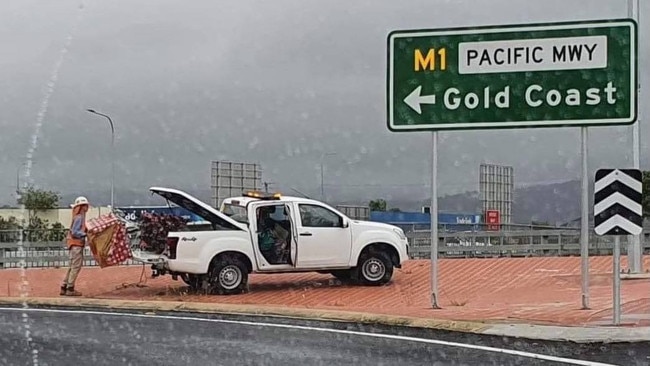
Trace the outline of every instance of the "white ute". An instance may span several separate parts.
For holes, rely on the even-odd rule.
[[[251,192],[244,196],[225,199],[220,211],[182,191],[168,188],[152,187],[151,191],[201,217],[211,225],[207,227],[189,225],[187,231],[168,233],[165,251],[160,255],[134,252],[134,259],[152,264],[153,276],[171,274],[175,279],[181,277],[192,289],[206,289],[209,293],[224,294],[234,294],[246,291],[249,273],[274,273],[309,272],[330,273],[342,281],[367,285],[382,285],[390,282],[394,267],[400,268],[408,258],[408,241],[403,231],[398,227],[381,223],[353,220],[326,204],[315,200]]]

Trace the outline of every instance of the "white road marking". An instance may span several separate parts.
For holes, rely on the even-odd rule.
[[[120,317],[143,318],[174,320],[185,320],[214,323],[231,324],[275,328],[293,329],[317,332],[333,333],[360,336],[422,343],[462,348],[504,354],[547,361],[564,363],[572,365],[591,366],[618,366],[616,365],[597,362],[573,359],[493,347],[484,346],[438,340],[414,337],[356,331],[294,325],[232,320],[216,319],[182,316],[158,315],[115,312],[92,311],[88,310],[74,310],[26,308],[4,308],[0,307],[0,311],[35,312],[98,315]]]

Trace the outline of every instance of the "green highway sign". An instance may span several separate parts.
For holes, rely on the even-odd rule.
[[[637,27],[632,19],[526,25],[516,25],[434,30],[408,30],[391,32],[388,37],[387,108],[388,127],[392,131],[409,131],[536,127],[624,125],[635,123],[637,116]]]

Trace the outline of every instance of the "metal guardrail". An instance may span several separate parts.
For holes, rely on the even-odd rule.
[[[534,231],[487,232],[467,232],[439,233],[438,256],[447,258],[496,257],[564,256],[580,256],[580,234],[578,230],[536,230]],[[430,258],[430,231],[419,230],[406,233],[410,244],[409,254],[413,258]],[[613,251],[613,238],[591,235],[589,249],[590,256],[611,255]],[[646,231],[643,236],[644,240],[644,253],[650,254],[650,232]],[[627,236],[621,240],[622,246],[622,254],[626,254]]]
[[[4,243],[0,242],[0,269],[5,268],[21,268],[21,261],[25,260],[25,267],[29,268],[40,267],[66,267],[69,263],[69,255],[65,243],[58,241],[44,241],[42,242],[22,242],[22,253],[19,244],[15,242],[9,243]],[[92,255],[90,249],[87,245],[84,249],[84,266],[98,266]],[[141,265],[142,263],[134,261],[129,259],[120,265]]]
[[[473,224],[465,223],[444,223],[438,225],[439,232],[484,232],[489,231],[488,229],[494,226],[484,223]],[[560,230],[567,230],[571,231],[576,230],[581,230],[578,228],[561,228],[554,226],[549,226],[529,224],[499,224],[499,231],[509,232],[516,231],[530,231],[551,230],[555,231]],[[386,222],[389,224],[402,228],[405,232],[418,231],[430,231],[430,223],[416,222]]]
[[[65,241],[69,229],[42,229],[38,230],[28,229],[18,229],[14,230],[0,230],[0,268],[21,268],[24,261],[26,267],[60,267],[69,265],[69,254]],[[122,211],[116,209],[112,211],[118,219],[126,225],[128,238],[131,242],[132,249],[139,244],[139,236],[131,221],[126,220]],[[89,247],[85,246],[83,254],[85,266],[98,266]],[[129,259],[119,265],[143,265],[139,262]]]
[[[447,258],[557,256],[580,256],[580,231],[570,230],[503,231],[499,232],[486,231],[464,232],[440,232],[439,237],[439,256]],[[0,268],[20,268],[20,263],[24,259],[26,267],[62,267],[68,265],[68,252],[63,240],[54,240],[32,241],[27,239],[48,238],[55,234],[44,231],[35,231],[24,233],[23,252],[20,251],[18,242],[19,235],[18,231],[0,231]],[[409,253],[412,258],[430,258],[430,230],[412,230],[406,232],[410,245]],[[611,255],[613,250],[613,238],[591,235],[589,252],[591,256]],[[84,266],[97,266],[88,247],[84,251]],[[644,234],[644,253],[650,254],[650,231],[646,230]],[[627,237],[622,237],[622,254],[626,254]],[[139,261],[127,260],[124,265],[141,265]]]
[[[68,231],[67,229],[40,229],[36,230],[28,229],[24,229],[22,232],[22,241],[27,242],[41,242],[46,241],[59,242],[63,243]],[[21,240],[20,233],[21,235],[21,230],[0,230],[0,243],[16,243]]]

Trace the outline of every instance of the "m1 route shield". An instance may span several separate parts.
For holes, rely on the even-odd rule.
[[[625,125],[635,123],[637,116],[637,24],[630,19],[600,21],[480,27],[458,29],[393,31],[388,36],[387,112],[388,126],[391,131],[407,131],[536,127]]]

